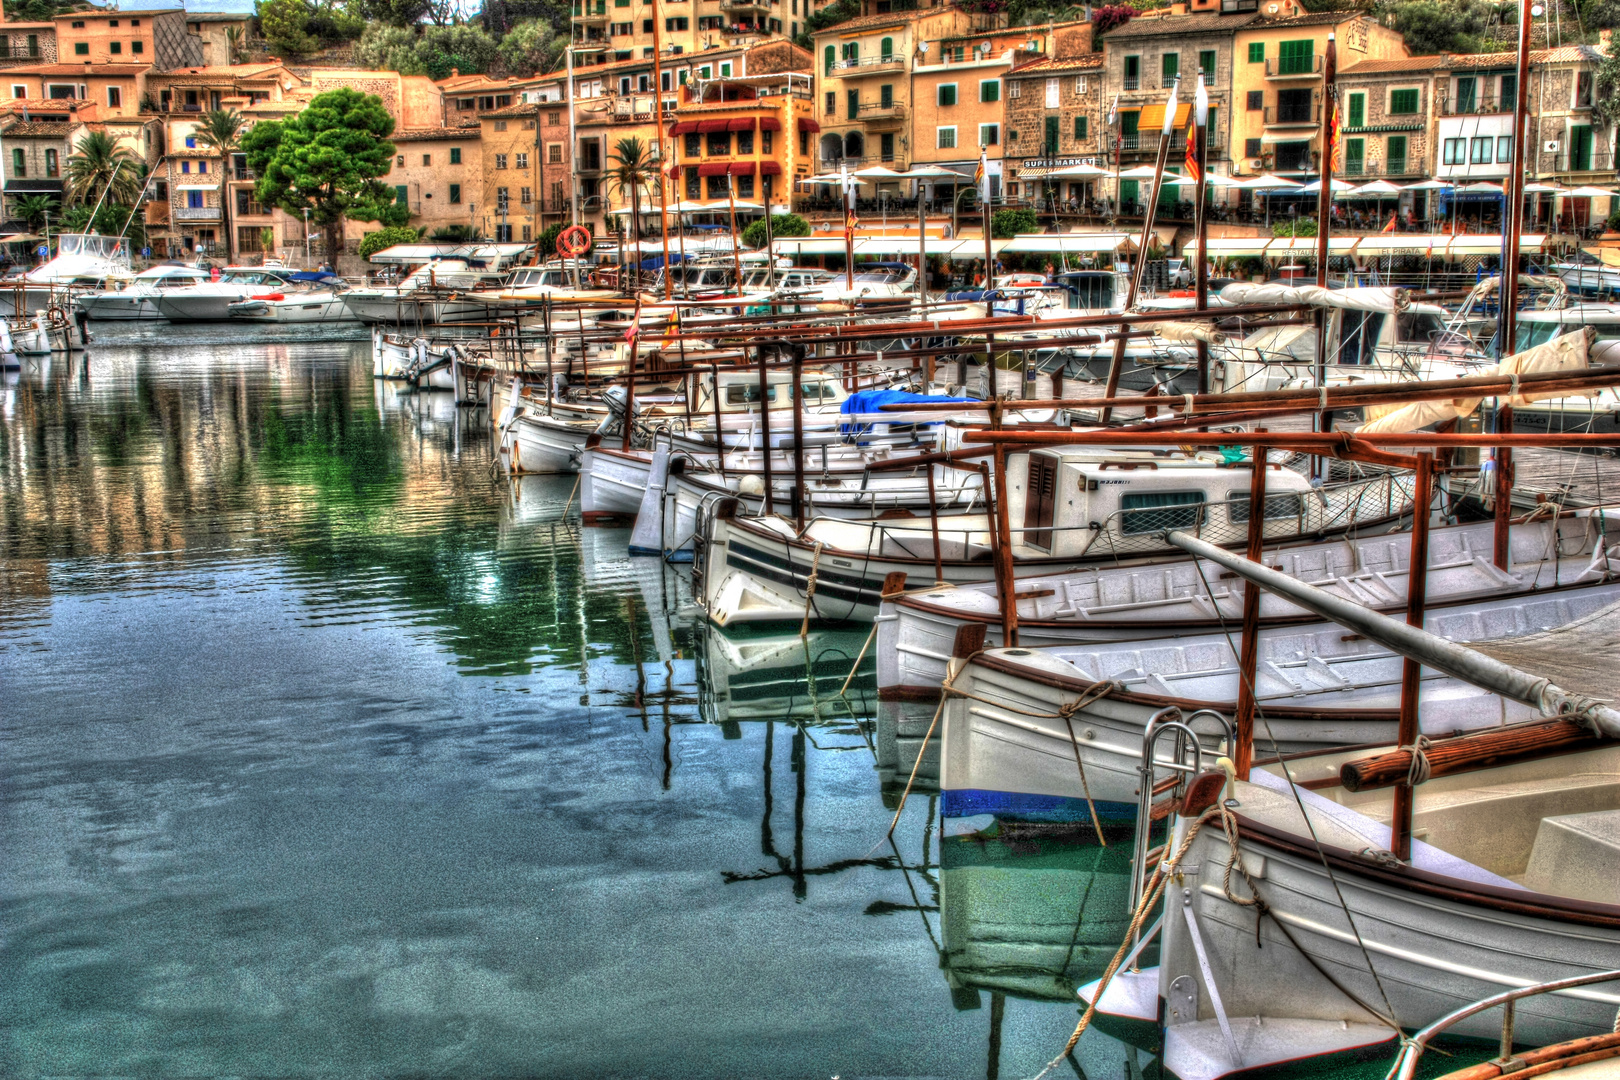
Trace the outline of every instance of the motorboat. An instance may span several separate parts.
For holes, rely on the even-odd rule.
[[[14,316],[20,313],[31,318],[33,312],[69,304],[78,294],[104,290],[110,280],[127,280],[132,276],[128,243],[122,238],[90,233],[62,233],[57,236],[57,255],[41,265],[29,271],[19,279],[0,284],[0,315]]]
[[[343,301],[351,313],[362,322],[409,325],[448,323],[476,320],[487,316],[507,279],[507,274],[472,265],[467,259],[448,258],[434,260],[420,266],[395,286],[353,288],[343,294]]]
[[[228,305],[229,316],[234,320],[259,322],[296,323],[356,321],[355,317],[343,302],[343,293],[349,288],[341,278],[327,273],[315,271],[295,271],[288,274],[284,285],[269,292],[257,293]]]
[[[915,291],[917,276],[915,268],[905,263],[893,262],[862,263],[855,271],[852,280],[845,275],[835,275],[823,285],[806,293],[804,300],[864,306],[903,306],[909,304]]]
[[[1589,296],[1614,296],[1620,293],[1620,265],[1613,265],[1584,250],[1578,250],[1564,261],[1551,264],[1548,269],[1566,283],[1572,292]]]
[[[76,298],[77,307],[89,318],[95,320],[159,320],[165,318],[157,306],[157,297],[169,291],[194,287],[212,280],[209,272],[184,263],[167,262],[143,271],[127,282],[121,281],[112,283],[112,287],[96,292],[85,293]]]
[[[160,294],[155,298],[159,312],[172,323],[223,322],[232,320],[231,305],[270,292],[279,292],[288,288],[296,271],[283,268],[256,266],[228,266],[218,280]]]

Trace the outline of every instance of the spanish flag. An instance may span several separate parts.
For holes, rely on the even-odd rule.
[[[1331,165],[1332,171],[1337,172],[1342,168],[1343,151],[1342,140],[1340,136],[1340,118],[1338,105],[1335,100],[1331,105],[1329,136],[1332,144]]]

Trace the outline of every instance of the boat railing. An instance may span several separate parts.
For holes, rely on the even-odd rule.
[[[1229,753],[1236,742],[1234,724],[1226,716],[1212,709],[1201,709],[1185,717],[1178,707],[1170,706],[1151,716],[1145,728],[1139,765],[1138,807],[1127,911],[1135,912],[1147,887],[1150,862],[1156,861],[1154,852],[1149,847],[1153,821],[1174,811],[1186,789],[1188,779],[1203,774],[1204,744],[1192,724],[1201,717],[1213,717],[1220,725],[1225,738],[1219,749]],[[1173,733],[1175,737],[1169,756],[1162,759],[1158,754],[1158,744],[1165,733]],[[1158,778],[1160,770],[1172,773],[1162,784]],[[1160,795],[1167,796],[1163,802],[1155,803]]]
[[[1447,1030],[1466,1019],[1499,1006],[1503,1009],[1498,1058],[1489,1063],[1499,1066],[1504,1075],[1524,1069],[1527,1063],[1513,1055],[1516,1004],[1519,1000],[1550,993],[1560,993],[1595,984],[1620,980],[1620,970],[1607,970],[1513,989],[1475,1002],[1444,1016],[1404,1041],[1385,1080],[1412,1080],[1422,1055],[1434,1039]]]

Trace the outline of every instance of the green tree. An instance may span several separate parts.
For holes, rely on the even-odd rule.
[[[198,145],[219,155],[221,160],[219,192],[222,230],[226,239],[226,259],[231,260],[236,253],[230,215],[228,179],[232,165],[231,157],[239,148],[241,136],[246,126],[244,118],[233,110],[218,109],[207,112],[194,131],[194,138]]]
[[[540,258],[545,259],[554,256],[557,250],[557,240],[564,228],[569,227],[562,223],[554,223],[542,231],[537,238],[537,250]]]
[[[244,63],[247,58],[246,38],[242,26],[227,26],[226,31],[226,38],[229,64],[234,65]]]
[[[131,249],[138,249],[145,246],[146,236],[142,216],[134,212],[130,206],[116,203],[103,203],[91,221],[92,204],[81,204],[68,208],[59,220],[52,217],[50,235],[91,231],[108,236],[123,236]]]
[[[488,72],[500,61],[500,46],[494,39],[479,27],[464,25],[410,29],[375,22],[366,28],[355,48],[356,60],[373,69],[397,71],[402,74],[425,75],[438,79],[449,77],[452,70],[467,74]]]
[[[803,29],[793,40],[799,47],[808,49],[813,47],[813,38],[815,33],[830,26],[847,21],[860,15],[862,10],[860,0],[837,0],[808,16],[803,25]]]
[[[1593,116],[1602,126],[1607,127],[1620,122],[1620,49],[1612,39],[1597,66],[1595,77],[1595,92],[1593,102]]]
[[[1472,0],[1413,0],[1392,6],[1393,28],[1403,35],[1408,48],[1412,53],[1421,55],[1448,52],[1480,52],[1479,36],[1489,25],[1493,11],[1490,5]]]
[[[610,161],[609,188],[624,196],[631,211],[630,217],[633,236],[638,242],[641,236],[640,203],[642,195],[651,195],[660,185],[659,171],[647,145],[639,137],[632,136],[618,139]]]
[[[67,163],[66,172],[66,186],[70,201],[96,203],[105,192],[109,201],[128,205],[134,203],[142,187],[144,166],[137,156],[103,132],[91,131],[81,139]]]
[[[55,197],[48,195],[26,195],[13,197],[11,209],[14,217],[26,223],[28,230],[38,232],[51,216],[59,216],[60,204]]]
[[[539,20],[533,20],[518,24],[501,39],[499,46],[500,56],[509,73],[520,76],[527,76],[552,70],[560,60],[568,43],[567,35],[558,33],[551,25]]]
[[[321,43],[309,30],[310,9],[306,0],[256,0],[256,12],[262,34],[276,53],[285,56],[301,56],[316,51]]]
[[[359,245],[359,255],[366,260],[378,252],[394,245],[416,243],[420,237],[419,231],[415,228],[407,226],[402,227],[394,226],[368,232],[363,235]]]
[[[995,211],[992,217],[992,235],[996,238],[1011,238],[1018,235],[1036,232],[1039,228],[1038,218],[1034,210],[1027,208],[1008,208]]]
[[[359,14],[369,23],[375,24],[380,23],[395,27],[414,28],[428,12],[429,4],[424,0],[356,0],[355,6]]]
[[[379,180],[391,170],[395,146],[389,139],[395,124],[379,98],[344,87],[316,95],[301,112],[282,121],[264,121],[255,125],[241,141],[250,167],[260,175],[255,191],[260,202],[277,207],[300,220],[307,209],[310,221],[325,231],[328,257],[333,259],[342,251],[344,222],[349,219],[401,226],[409,219],[409,208],[396,201],[394,190]]]
[[[456,223],[435,229],[427,238],[435,242],[448,243],[469,243],[480,239],[479,232],[476,227],[468,224]]]
[[[795,237],[812,235],[809,223],[798,214],[788,213],[773,216],[770,233],[774,237]],[[766,221],[762,218],[749,224],[743,231],[743,241],[745,245],[758,250],[766,245]]]

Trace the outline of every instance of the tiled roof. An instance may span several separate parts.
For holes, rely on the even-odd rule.
[[[485,118],[501,119],[506,118],[537,116],[542,107],[537,103],[524,103],[520,102],[509,106],[489,111],[480,111],[478,115],[480,119]]]
[[[1417,56],[1413,57],[1379,60],[1365,60],[1338,71],[1339,78],[1367,75],[1393,74],[1434,70],[1445,67],[1444,56]]]
[[[64,123],[23,122],[19,121],[4,128],[2,133],[9,138],[30,137],[67,138],[71,125]]]
[[[86,75],[109,77],[135,76],[149,70],[149,64],[97,64],[49,63],[48,64],[28,65],[3,69],[6,75],[28,74],[47,76]]]
[[[905,11],[861,16],[842,22],[826,26],[815,32],[815,36],[847,33],[851,31],[869,30],[887,26],[898,26],[917,21],[927,16],[946,14],[954,10],[949,8],[925,8]]]
[[[1316,26],[1329,26],[1350,22],[1362,16],[1363,12],[1353,11],[1330,11],[1279,18],[1262,17],[1256,29],[1290,28]]]
[[[211,79],[246,80],[267,78],[284,69],[280,63],[260,63],[247,65],[191,67],[160,71],[155,71],[151,74],[156,80],[187,81],[193,79]]]
[[[1450,54],[1444,58],[1446,62],[1443,66],[1449,69],[1483,69],[1514,68],[1517,63],[1517,53],[1513,51],[1473,54]],[[1532,51],[1531,62],[1537,65],[1564,63],[1595,62],[1601,61],[1603,57],[1602,51],[1593,46],[1577,45]]]
[[[1074,71],[1081,71],[1097,69],[1104,66],[1105,56],[1101,52],[1076,57],[1064,58],[1042,57],[1014,67],[1007,73],[1007,77]]]
[[[458,128],[432,128],[398,129],[390,137],[392,141],[401,142],[447,140],[465,140],[479,137],[480,129],[476,127],[462,127]]]
[[[1133,19],[1125,24],[1108,31],[1102,40],[1130,39],[1160,36],[1225,33],[1248,27],[1259,19],[1258,14],[1225,15],[1201,13],[1192,15]]]

